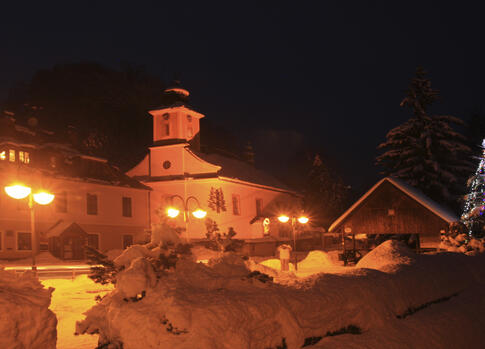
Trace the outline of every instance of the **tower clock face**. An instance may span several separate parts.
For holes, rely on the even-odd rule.
[[[163,114],[163,118],[164,120],[168,120],[170,116],[168,113],[164,113],[166,114]]]
[[[162,165],[164,169],[169,169],[171,166],[171,162],[167,160],[168,161],[164,161]]]

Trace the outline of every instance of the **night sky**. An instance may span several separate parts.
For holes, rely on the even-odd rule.
[[[446,5],[442,2],[365,2],[321,1],[321,5],[303,5],[298,2],[287,5],[275,2],[275,6],[227,2],[212,6],[205,1],[192,5],[187,2],[146,3],[130,1],[125,3],[115,2],[65,2],[54,7],[42,2],[2,5],[0,25],[0,100],[5,99],[9,88],[32,77],[35,71],[61,63],[93,61],[116,67],[123,62],[145,65],[149,72],[169,81],[178,73],[184,86],[191,91],[191,103],[211,120],[254,141],[259,164],[278,171],[302,149],[311,145],[323,151],[335,164],[345,179],[356,188],[367,188],[380,178],[374,163],[377,145],[384,140],[387,132],[411,116],[410,111],[400,108],[399,104],[417,66],[421,64],[428,72],[434,88],[440,89],[442,98],[431,111],[466,118],[473,112],[484,112],[485,70],[483,8],[456,2]]]

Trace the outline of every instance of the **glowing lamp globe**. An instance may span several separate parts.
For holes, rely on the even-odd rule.
[[[174,218],[178,216],[180,212],[178,209],[174,208],[168,208],[167,210],[167,214],[170,218]]]
[[[285,215],[282,215],[278,217],[278,220],[283,223],[285,223],[289,221],[289,217]]]
[[[201,219],[205,217],[207,213],[207,212],[201,209],[197,209],[196,211],[192,212],[193,216],[199,219]]]
[[[7,195],[15,199],[23,199],[27,197],[31,192],[31,188],[21,185],[16,184],[18,185],[9,186],[5,187],[5,191]]]
[[[55,196],[56,195],[45,192],[40,192],[33,194],[33,198],[36,203],[42,205],[47,205],[49,204],[54,200]]]
[[[304,224],[308,223],[309,220],[310,219],[304,216],[302,216],[298,218],[298,222],[302,224]]]

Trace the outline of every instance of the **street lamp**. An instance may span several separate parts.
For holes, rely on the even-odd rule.
[[[295,255],[295,270],[297,270],[296,248],[296,237],[295,226],[296,222],[297,222],[301,224],[306,224],[309,222],[309,218],[303,215],[302,215],[298,217],[290,217],[286,215],[283,214],[278,217],[278,220],[282,223],[286,223],[291,220],[291,226],[293,238],[293,248]]]
[[[198,219],[203,219],[207,215],[206,211],[202,210],[199,201],[193,196],[188,196],[185,200],[179,195],[170,195],[171,206],[167,208],[167,216],[171,218],[175,218],[180,214],[180,210],[174,207],[174,199],[177,198],[180,200],[183,206],[183,217],[185,226],[186,236],[187,241],[188,239],[188,231],[189,209],[189,204],[190,200],[196,201],[197,209],[191,212],[194,217]]]
[[[35,227],[35,221],[34,202],[40,205],[48,205],[55,199],[55,195],[42,190],[37,191],[36,193],[32,193],[32,188],[25,186],[21,184],[15,184],[10,186],[6,186],[4,189],[7,195],[13,198],[18,200],[28,198],[28,204],[30,212],[31,235],[32,265],[32,269],[35,274],[36,268],[36,258],[35,260],[37,249],[37,239]]]

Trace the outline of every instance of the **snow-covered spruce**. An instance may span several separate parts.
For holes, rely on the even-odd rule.
[[[387,348],[455,348],[460,347],[479,348],[485,340],[483,329],[485,314],[485,259],[483,255],[475,256],[453,253],[444,253],[432,256],[417,256],[397,241],[386,241],[358,263],[366,268],[348,268],[348,272],[341,274],[326,273],[299,280],[290,287],[249,277],[250,272],[245,261],[234,255],[226,254],[223,258],[205,265],[186,258],[178,260],[176,268],[156,279],[149,263],[153,251],[142,246],[127,250],[118,260],[128,267],[119,273],[116,289],[86,313],[87,318],[76,325],[79,333],[100,333],[100,344],[112,343],[112,348],[191,348],[276,348],[284,342],[288,348],[299,348],[313,339],[323,337],[312,347]],[[359,328],[361,335],[344,334],[326,337],[326,333],[345,333],[344,328]],[[402,318],[402,314],[407,314],[413,311],[412,315]]]
[[[57,320],[55,315],[49,308],[53,288],[46,289],[31,272],[26,272],[19,274],[12,271],[0,270],[0,348],[11,348],[52,349],[56,348],[56,332]]]

